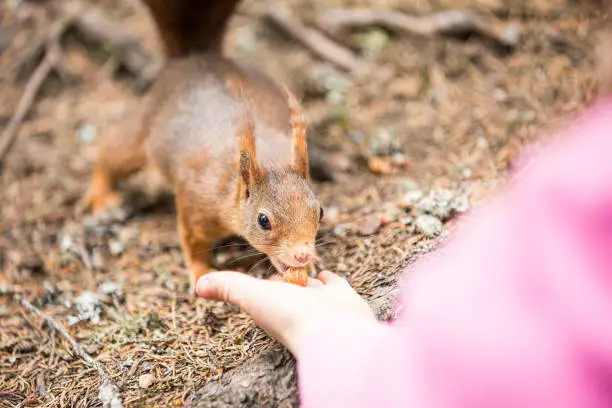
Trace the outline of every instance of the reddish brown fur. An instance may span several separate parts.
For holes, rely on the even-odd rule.
[[[290,121],[292,132],[292,136],[295,142],[293,156],[294,168],[297,173],[302,175],[307,179],[309,179],[308,168],[308,157],[306,137],[306,122],[301,107],[296,99],[290,91],[286,87],[285,90],[287,94],[290,111]]]
[[[97,213],[121,202],[115,184],[150,163],[159,169],[173,185],[176,194],[178,231],[186,263],[191,272],[192,291],[198,278],[209,270],[209,255],[211,244],[221,236],[231,233],[243,235],[256,248],[270,255],[278,266],[289,265],[298,254],[314,255],[314,242],[319,220],[319,204],[309,185],[305,123],[299,103],[289,92],[283,92],[272,80],[255,70],[246,68],[220,55],[220,43],[227,19],[239,1],[216,0],[197,2],[193,0],[145,0],[155,18],[170,59],[142,105],[142,111],[102,137],[90,189],[83,205]],[[272,230],[263,230],[257,222],[260,213],[268,215]]]
[[[142,0],[148,7],[156,22],[159,34],[164,45],[167,56],[172,57],[180,57],[194,52],[209,51],[220,52],[227,22],[241,0],[171,0]]]

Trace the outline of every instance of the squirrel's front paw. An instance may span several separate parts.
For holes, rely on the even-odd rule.
[[[128,217],[129,213],[123,206],[123,196],[118,192],[113,192],[106,194],[96,194],[89,192],[81,202],[77,205],[76,212],[76,216],[80,217],[85,215],[85,213],[90,213],[85,222],[90,222],[96,225],[101,224],[106,224],[125,221]]]
[[[123,198],[121,194],[116,191],[101,193],[94,191],[89,191],[82,201],[77,205],[77,212],[81,214],[87,212],[91,212],[92,215],[96,216],[101,214],[121,207],[123,203]]]
[[[316,278],[317,274],[317,270],[315,264],[313,263],[309,263],[305,268],[309,277],[314,278]]]

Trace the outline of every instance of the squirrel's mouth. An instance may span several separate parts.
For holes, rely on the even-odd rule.
[[[281,274],[285,273],[289,266],[277,259],[271,257],[270,260],[273,265]]]

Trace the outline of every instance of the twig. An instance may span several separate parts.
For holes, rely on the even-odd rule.
[[[94,267],[88,250],[86,245],[87,237],[87,232],[85,226],[81,230],[81,236],[77,245],[78,246],[79,254],[87,271],[90,272],[94,270]]]
[[[99,43],[115,56],[119,63],[135,76],[139,78],[143,84],[150,83],[156,78],[162,62],[143,51],[139,44],[138,39],[131,34],[123,25],[115,21],[102,10],[92,5],[85,7],[80,3],[70,2],[62,2],[59,7],[59,13],[69,17],[69,24],[65,24],[62,31],[66,31],[69,27],[74,27],[78,33],[87,39]],[[43,51],[53,30],[51,29],[48,34],[36,38],[29,47],[16,58],[7,71],[10,79],[15,74],[20,72],[22,67],[37,58]]]
[[[518,43],[518,33],[511,26],[503,33],[499,33],[472,12],[463,10],[447,10],[424,16],[411,16],[397,11],[386,9],[379,9],[357,8],[351,9],[338,7],[324,10],[317,18],[317,25],[330,34],[337,34],[343,30],[360,28],[372,26],[380,26],[395,32],[430,37],[442,34],[458,34],[473,33],[493,40],[500,46],[513,49]]]
[[[14,113],[1,136],[0,141],[0,161],[1,163],[16,139],[20,125],[29,111],[37,95],[40,88],[49,74],[60,63],[61,55],[59,44],[59,39],[69,25],[71,20],[67,18],[55,24],[52,30],[46,46],[46,53],[44,58],[31,77],[26,86],[23,94]]]
[[[74,352],[88,364],[96,369],[101,379],[101,384],[99,390],[99,397],[104,407],[113,408],[121,408],[122,404],[117,387],[113,384],[111,379],[106,372],[103,366],[92,358],[74,339],[65,329],[50,316],[41,311],[24,298],[20,296],[16,296],[16,300],[24,307],[31,311],[44,320],[51,327],[64,337],[64,338],[71,346]]]
[[[287,6],[275,3],[274,6],[269,8],[266,13],[266,17],[273,23],[285,32],[300,42],[318,56],[333,63],[338,66],[358,76],[364,74],[367,70],[367,64],[354,55],[350,50],[340,45],[327,37],[317,30],[306,26],[300,21]]]
[[[3,79],[14,81],[18,74],[22,73],[24,67],[33,61],[39,58],[39,57],[44,51],[49,35],[48,33],[31,40],[26,48],[22,51],[10,62],[8,67],[2,75]]]
[[[82,242],[78,244],[79,253],[85,267],[87,271],[93,271],[94,268],[91,259],[90,255],[88,251],[84,242]]]

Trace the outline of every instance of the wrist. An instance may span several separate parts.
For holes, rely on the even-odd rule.
[[[315,348],[335,338],[351,337],[358,342],[360,332],[383,326],[374,317],[358,316],[348,317],[344,316],[333,318],[332,317],[322,320],[318,320],[310,324],[294,328],[288,332],[286,338],[282,341],[293,355],[298,361],[305,353],[310,354],[310,346],[316,344]]]

